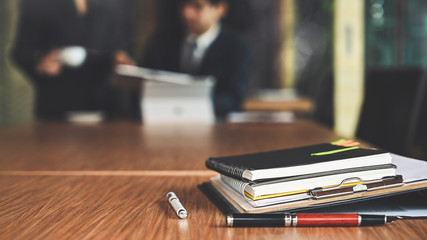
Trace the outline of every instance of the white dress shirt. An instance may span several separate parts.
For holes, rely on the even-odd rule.
[[[181,64],[181,71],[189,73],[195,73],[199,68],[204,56],[205,56],[207,50],[217,37],[220,31],[220,24],[215,24],[207,31],[201,35],[189,34],[186,38],[182,47]]]

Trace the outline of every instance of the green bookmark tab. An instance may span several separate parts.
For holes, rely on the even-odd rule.
[[[340,149],[328,151],[316,153],[312,153],[311,156],[319,156],[333,154],[337,153],[351,150],[358,149],[359,147],[355,146],[357,147],[351,147]]]

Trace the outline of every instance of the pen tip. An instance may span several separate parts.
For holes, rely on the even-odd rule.
[[[188,216],[186,211],[180,211],[178,214],[178,216],[182,219],[188,218],[186,217]]]
[[[390,222],[394,221],[398,219],[404,219],[402,217],[398,216],[388,216],[386,217],[387,221],[385,222]]]

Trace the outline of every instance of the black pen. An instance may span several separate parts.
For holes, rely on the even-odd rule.
[[[365,215],[349,213],[351,214],[335,214],[313,213],[299,213],[293,214],[287,213],[279,214],[275,213],[269,214],[251,214],[237,213],[235,214],[230,214],[226,216],[226,225],[229,227],[292,227],[303,226],[307,227],[312,226],[325,226],[323,227],[332,226],[368,226],[381,225],[394,220],[399,218],[382,215]]]

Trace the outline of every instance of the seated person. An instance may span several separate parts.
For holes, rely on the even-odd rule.
[[[226,0],[180,0],[179,14],[182,20],[182,27],[183,31],[158,31],[147,44],[143,59],[142,66],[149,68],[178,72],[182,72],[197,75],[211,75],[215,77],[217,82],[214,91],[213,103],[216,116],[221,117],[232,111],[236,111],[240,110],[244,99],[249,71],[249,51],[246,43],[231,30],[221,23],[221,19],[226,16],[228,8],[228,4]]]
[[[133,60],[126,53],[130,48],[130,29],[125,28],[129,25],[124,16],[128,16],[124,1],[120,0],[109,1],[75,0],[52,1],[48,0],[21,0],[20,16],[15,43],[12,53],[16,64],[28,75],[34,85],[36,92],[36,114],[39,119],[63,119],[69,111],[106,111],[107,107],[108,80],[114,64],[123,63],[132,64]],[[74,53],[69,51],[68,61],[64,61],[64,49],[74,49]],[[77,54],[80,61],[75,61]],[[66,63],[71,60],[72,64]]]

